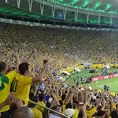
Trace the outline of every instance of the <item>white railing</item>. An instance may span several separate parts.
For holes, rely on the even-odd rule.
[[[33,104],[38,105],[48,110],[57,114],[63,118],[71,118],[63,114],[52,109],[47,107],[45,107],[37,103],[30,100],[29,102]]]

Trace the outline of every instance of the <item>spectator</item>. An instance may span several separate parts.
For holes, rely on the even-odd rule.
[[[46,107],[46,104],[44,102],[44,94],[39,94],[39,99],[38,104],[42,105],[42,106]],[[37,109],[43,113],[44,112],[44,108],[37,105],[36,108]]]
[[[32,112],[33,110],[34,118],[43,118],[42,112],[36,109],[35,107],[36,105],[30,102],[29,101],[29,105],[27,105],[31,108]],[[37,96],[34,96],[30,97],[30,100],[35,101],[33,102],[38,103],[38,97]]]
[[[116,110],[113,110],[111,113],[111,117],[113,118],[117,118],[118,116],[118,104],[116,104]]]
[[[41,78],[42,80],[46,69],[48,69],[48,65],[47,62],[45,62],[43,67],[44,67],[40,74],[32,78],[30,74],[29,65],[28,63],[21,63],[19,66],[19,72],[16,76],[15,80],[14,81],[14,85],[18,85],[17,86],[13,86],[13,90],[15,91],[13,91],[15,94],[15,96],[25,102],[25,105],[29,104],[28,103],[29,97],[30,87],[33,82],[37,82],[41,80]],[[25,89],[22,89],[23,88]]]
[[[1,96],[0,99],[0,104],[2,104],[10,94],[10,86],[12,82],[16,75],[16,72],[14,71],[10,72],[6,74],[7,68],[7,67],[6,63],[2,62],[0,62],[0,92]],[[1,114],[1,118],[7,117],[8,118],[10,117],[9,114],[10,116],[9,112],[10,106],[8,105],[6,105],[0,109]]]
[[[26,107],[22,107],[18,109],[13,113],[13,118],[34,118],[33,113],[30,108]]]
[[[111,92],[105,91],[99,92],[95,90],[80,86],[72,86],[68,84],[68,78],[63,83],[61,80],[57,81],[57,77],[52,75],[53,71],[68,67],[73,67],[73,65],[77,65],[81,62],[83,63],[87,62],[94,63],[101,63],[112,62],[117,61],[118,48],[117,47],[118,42],[117,39],[117,33],[115,32],[98,31],[82,30],[53,29],[48,28],[36,27],[30,27],[19,25],[12,25],[6,24],[6,27],[2,29],[2,32],[0,32],[0,57],[1,61],[5,61],[6,63],[1,62],[0,65],[0,112],[2,112],[2,118],[9,118],[10,115],[9,110],[11,105],[11,111],[14,104],[17,106],[13,115],[13,118],[19,117],[25,117],[29,118],[33,117],[32,113],[34,114],[34,118],[43,118],[45,113],[45,109],[39,105],[50,108],[66,115],[73,118],[77,118],[79,115],[79,118],[92,118],[92,116],[97,117],[103,118],[108,116],[117,117],[117,109],[113,110],[116,98],[109,93]],[[54,118],[60,118],[61,116],[57,113],[48,111],[45,117]],[[6,103],[6,99],[10,94],[10,86],[12,91],[13,91],[15,96]],[[28,104],[29,99],[33,101],[38,105],[31,103]],[[43,59],[48,58],[51,66],[49,71],[49,64],[48,60]],[[30,107],[23,107],[23,102]],[[30,86],[33,85],[33,89],[30,92]],[[8,63],[9,70],[7,70],[7,63]],[[21,64],[19,65],[18,61],[21,61]],[[37,101],[37,96],[40,101]],[[44,60],[42,67],[42,60]],[[72,79],[76,82],[75,78]],[[63,86],[66,84],[68,86]],[[16,109],[20,107],[23,108]]]

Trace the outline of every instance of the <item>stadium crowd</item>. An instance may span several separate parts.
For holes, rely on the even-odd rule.
[[[23,61],[29,54],[32,50],[32,48],[36,48],[38,50],[37,54],[40,60],[41,59],[45,57],[51,58],[51,59],[54,63],[54,59],[56,60],[56,64],[60,64],[61,62],[63,66],[69,65],[67,64],[70,63],[74,63],[72,58],[70,57],[79,57],[79,58],[89,62],[95,63],[116,62],[117,60],[118,49],[117,44],[118,46],[117,37],[117,32],[107,31],[98,31],[82,30],[60,29],[52,28],[32,27],[16,25],[8,25],[8,24],[1,28],[0,36],[1,48],[1,53],[4,52],[8,52],[8,49],[12,47],[15,50],[19,51],[20,56],[22,57],[21,61]],[[7,54],[6,53],[1,58],[6,59],[3,57]],[[7,49],[5,49],[5,46],[7,46]],[[8,56],[11,53],[7,53]]]
[[[97,63],[116,62],[117,60],[118,49],[117,44],[117,32],[108,32],[94,31],[76,30],[55,29],[47,28],[43,28],[31,27],[16,25],[11,25],[5,24],[0,30],[0,60],[1,58],[0,67],[0,106],[1,118],[50,118],[59,118],[63,117],[76,118],[113,118],[118,118],[118,95],[114,96],[106,89],[99,93],[98,90],[95,90],[90,87],[76,86],[68,85],[67,80],[63,81],[59,81],[52,74],[55,68],[59,68],[67,67],[76,63],[72,57],[76,56],[86,61]],[[53,109],[52,110],[50,113],[45,107]],[[60,113],[64,114],[64,116],[60,116]],[[54,112],[53,110],[57,111],[58,113]],[[43,59],[43,65],[41,64]]]

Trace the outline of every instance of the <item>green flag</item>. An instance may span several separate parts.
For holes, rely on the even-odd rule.
[[[5,76],[1,74],[0,75],[0,90],[3,90],[5,87],[4,83],[5,85],[5,83],[9,84],[9,79]]]

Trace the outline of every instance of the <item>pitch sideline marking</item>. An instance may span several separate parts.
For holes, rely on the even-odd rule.
[[[111,85],[115,83],[118,83],[118,81],[114,82],[112,82],[107,84],[107,85]],[[105,84],[101,84],[103,85],[99,85],[96,87],[103,88]],[[117,91],[118,91],[118,89],[111,89]]]

